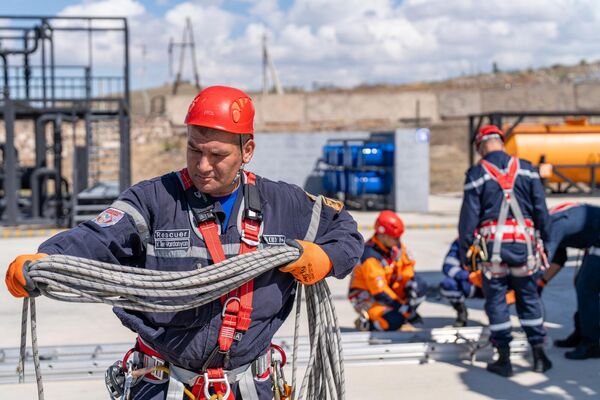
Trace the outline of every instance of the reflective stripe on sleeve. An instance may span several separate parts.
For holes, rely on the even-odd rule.
[[[147,224],[144,218],[141,214],[135,207],[128,203],[121,200],[117,200],[112,203],[111,207],[115,208],[122,211],[126,213],[132,217],[135,223],[137,229],[142,239],[145,246],[148,243],[149,237],[149,229]]]
[[[474,181],[472,181],[464,185],[464,189],[465,191],[473,189],[482,185],[487,181],[491,179],[491,177],[487,174],[486,174]]]

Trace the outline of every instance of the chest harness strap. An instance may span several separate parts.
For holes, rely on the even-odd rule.
[[[211,386],[213,391],[225,400],[234,400],[233,394],[223,368],[208,368],[215,356],[220,353],[223,357],[223,367],[227,367],[229,360],[229,352],[234,340],[239,341],[250,326],[251,321],[254,281],[250,280],[221,298],[222,308],[222,323],[219,330],[218,345],[209,356],[203,368],[202,374],[198,378],[192,389],[192,393],[200,400],[210,397]],[[243,192],[244,209],[241,221],[241,239],[239,255],[257,250],[259,244],[262,221],[262,216],[260,198],[256,184],[256,176],[252,173],[244,171],[241,177],[244,181]],[[190,206],[196,223],[214,263],[222,262],[226,257],[219,236],[220,228],[216,221],[216,216],[211,206],[200,210],[195,210]],[[193,185],[186,168],[180,172],[188,198]]]
[[[493,241],[491,263],[483,263],[485,273],[488,278],[505,276],[509,274],[516,276],[528,276],[535,272],[536,264],[536,258],[533,250],[534,246],[533,221],[524,218],[521,208],[513,192],[514,186],[519,169],[519,160],[515,157],[511,157],[506,173],[502,173],[495,165],[485,160],[481,160],[480,164],[488,175],[500,186],[503,192],[503,197],[498,218],[497,220],[484,223],[480,226],[479,231],[483,236]],[[523,241],[527,244],[527,264],[523,267],[509,267],[501,264],[501,246],[503,241]],[[510,210],[515,219],[507,218]]]

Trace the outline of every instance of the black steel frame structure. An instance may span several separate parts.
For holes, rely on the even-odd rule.
[[[600,111],[542,111],[538,112],[494,112],[474,114],[469,115],[469,133],[468,137],[469,159],[470,165],[474,164],[476,155],[474,145],[475,138],[480,127],[486,124],[493,124],[499,127],[505,126],[505,123],[510,123],[509,128],[505,130],[506,139],[510,138],[515,128],[526,119],[535,119],[537,123],[541,119],[561,118],[572,117],[600,117]],[[600,163],[588,163],[584,164],[552,164],[553,169],[553,173],[564,181],[557,184],[551,184],[545,180],[544,182],[546,189],[549,193],[555,194],[600,195],[600,186],[597,182],[598,173],[600,173]],[[590,181],[586,183],[574,181],[564,174],[564,169],[581,168],[589,169],[590,173]],[[537,160],[538,164],[544,162],[543,158],[542,160]]]
[[[87,155],[73,164],[73,187],[69,188],[63,175],[62,157],[63,143],[61,132],[64,123],[85,123],[86,143],[83,149],[83,155],[92,139],[91,121],[99,118],[114,120],[119,132],[119,187],[122,191],[131,184],[130,150],[129,35],[126,18],[73,16],[24,16],[2,15],[0,19],[0,74],[0,123],[4,125],[5,141],[2,145],[3,162],[0,166],[1,191],[0,224],[8,225],[31,224],[67,225],[76,195],[88,187]],[[15,121],[30,121],[35,141],[35,165],[24,178],[15,147]],[[119,46],[120,55],[110,68],[111,73],[101,72],[104,68],[94,61],[98,55],[94,44],[100,35],[111,35],[110,40]],[[47,189],[48,180],[54,180],[54,211],[50,220],[41,203]],[[28,182],[29,177],[31,211],[25,214],[21,209],[21,191]],[[53,126],[52,144],[47,143],[46,128],[49,123]],[[82,59],[87,49],[87,59],[83,62],[61,63],[61,59]],[[65,37],[75,35],[79,39],[65,43]],[[49,152],[53,155],[53,165],[48,165],[47,156]],[[80,57],[66,57],[65,53],[69,53]],[[57,52],[57,44],[62,45],[61,52]]]

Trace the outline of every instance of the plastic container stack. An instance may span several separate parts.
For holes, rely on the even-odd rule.
[[[385,196],[391,193],[393,185],[394,143],[352,140],[329,143],[323,147],[323,159],[327,166],[323,174],[323,187],[330,194],[343,193],[345,198],[359,198],[363,196]]]

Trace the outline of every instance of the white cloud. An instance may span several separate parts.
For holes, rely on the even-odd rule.
[[[314,81],[344,86],[367,83],[441,79],[465,73],[489,71],[494,60],[503,69],[545,65],[582,59],[597,60],[600,56],[600,45],[596,39],[600,18],[600,2],[593,0],[491,0],[484,2],[473,0],[405,0],[399,3],[391,0],[296,0],[286,9],[276,0],[237,0],[246,11],[235,12],[221,0],[189,1],[171,6],[163,16],[152,15],[140,0],[86,0],[80,4],[69,6],[63,10],[62,15],[120,15],[128,17],[131,33],[131,57],[134,71],[133,86],[139,83],[141,60],[141,43],[147,46],[147,84],[162,84],[167,77],[167,47],[170,37],[180,40],[186,17],[192,18],[197,52],[203,84],[227,83],[258,90],[262,80],[261,42],[263,33],[268,34],[270,51],[284,85],[309,87]],[[102,50],[97,61],[110,65],[119,55],[113,36],[105,35],[95,42],[95,47]],[[85,59],[84,52],[73,52],[73,46],[62,46],[61,51],[74,59]],[[172,2],[161,0],[150,0],[168,7]],[[187,62],[186,78],[191,76]]]

